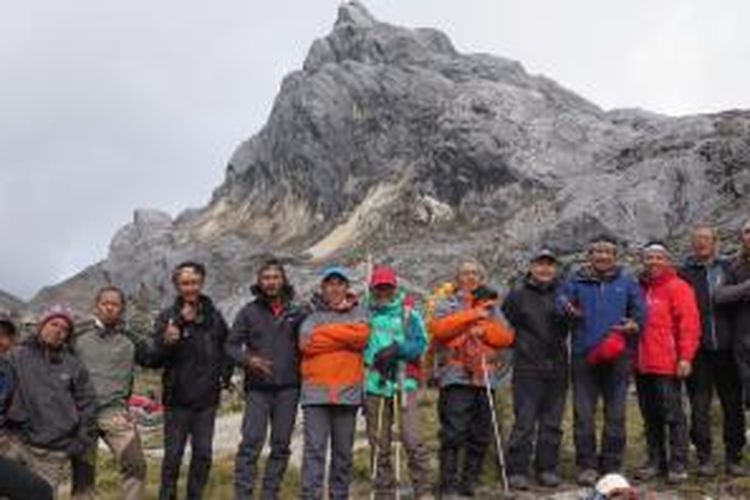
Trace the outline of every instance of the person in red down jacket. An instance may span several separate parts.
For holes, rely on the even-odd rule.
[[[683,483],[687,478],[688,436],[686,418],[682,403],[682,380],[690,375],[693,360],[699,345],[701,330],[700,318],[695,294],[691,286],[677,275],[670,253],[664,244],[654,241],[646,246],[643,254],[644,274],[641,281],[647,305],[647,315],[644,329],[639,339],[636,368],[637,373],[636,380],[639,404],[645,426],[648,456],[647,463],[638,473],[640,480],[649,480],[662,473],[667,473],[667,482],[671,484]],[[669,432],[669,452],[668,457],[665,445],[667,428]]]

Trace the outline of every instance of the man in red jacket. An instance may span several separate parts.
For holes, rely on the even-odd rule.
[[[682,381],[691,374],[693,359],[698,348],[701,332],[700,318],[694,291],[687,282],[678,277],[669,252],[665,245],[659,242],[647,244],[643,255],[644,273],[641,283],[646,297],[647,315],[646,323],[638,343],[636,380],[639,403],[645,426],[648,454],[648,462],[639,472],[639,479],[649,480],[661,473],[667,472],[667,482],[674,485],[687,480],[688,435],[685,412],[682,406]],[[667,428],[669,432],[669,450],[668,457],[665,444]]]

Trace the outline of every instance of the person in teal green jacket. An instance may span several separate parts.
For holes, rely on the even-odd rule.
[[[420,435],[417,390],[419,386],[421,360],[427,349],[428,340],[425,324],[421,314],[414,306],[414,301],[399,288],[395,271],[387,266],[378,266],[374,271],[370,282],[371,296],[369,304],[371,334],[364,355],[364,359],[367,370],[365,383],[367,428],[370,445],[373,452],[373,466],[376,473],[374,484],[375,498],[393,498],[396,486],[391,458],[391,443],[394,412],[399,412],[398,432],[408,458],[408,465],[415,498],[426,498],[431,496],[431,486],[428,453]]]

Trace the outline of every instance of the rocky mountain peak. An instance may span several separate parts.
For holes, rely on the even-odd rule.
[[[446,35],[433,29],[398,27],[375,19],[360,2],[342,4],[331,32],[313,43],[301,68],[285,76],[266,125],[238,147],[228,162],[225,179],[207,206],[176,217],[143,210],[113,238],[108,258],[66,284],[46,290],[39,300],[99,282],[114,281],[131,293],[145,289],[157,304],[166,302],[170,294],[169,269],[185,258],[205,260],[210,272],[209,291],[230,309],[244,299],[257,262],[271,253],[284,255],[295,277],[308,285],[314,281],[313,268],[328,259],[357,264],[368,251],[395,264],[413,286],[425,289],[449,274],[457,254],[480,256],[500,279],[517,270],[533,247],[548,243],[571,255],[592,235],[606,233],[635,244],[652,238],[679,239],[696,220],[716,222],[727,235],[744,220],[750,184],[750,112],[739,111],[674,118],[636,109],[606,111],[547,77],[528,74],[519,62],[493,55],[458,53]]]

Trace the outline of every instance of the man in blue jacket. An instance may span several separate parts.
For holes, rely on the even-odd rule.
[[[625,424],[626,416],[626,399],[635,337],[643,324],[645,308],[641,289],[635,278],[617,264],[617,243],[609,237],[601,236],[591,240],[588,249],[588,263],[573,273],[563,286],[557,298],[557,307],[573,322],[572,347],[572,366],[574,397],[574,438],[576,450],[576,463],[579,471],[577,481],[584,486],[593,486],[599,475],[621,471],[626,438]],[[597,457],[595,418],[599,398],[604,402],[604,426],[601,445]]]

